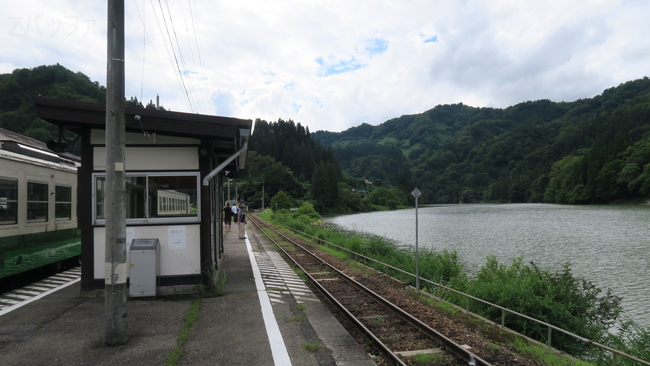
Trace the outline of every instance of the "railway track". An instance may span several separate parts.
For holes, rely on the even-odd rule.
[[[30,302],[75,283],[79,281],[81,276],[81,267],[77,267],[58,273],[48,277],[12,290],[0,293],[0,317]]]
[[[270,238],[285,255],[293,261],[294,265],[304,272],[310,282],[356,326],[372,343],[390,364],[405,365],[411,364],[418,357],[427,357],[436,365],[451,364],[492,365],[469,350],[471,347],[459,344],[381,296],[352,277],[344,273],[313,252],[309,244],[301,243],[281,233],[269,225],[255,217],[251,217],[251,222],[261,230],[265,228],[271,230],[285,242],[290,242],[294,250],[285,250],[281,244]]]

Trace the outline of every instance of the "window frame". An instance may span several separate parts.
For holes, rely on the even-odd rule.
[[[176,223],[197,223],[201,221],[201,185],[200,172],[174,171],[167,172],[126,172],[125,177],[145,177],[145,197],[144,206],[145,218],[126,218],[126,224],[153,224]],[[154,206],[157,201],[150,202],[151,199],[148,194],[149,190],[149,177],[189,177],[187,176],[196,178],[196,200],[197,210],[196,215],[188,216],[150,217],[150,206],[153,202]],[[92,173],[92,210],[93,224],[102,226],[106,224],[106,218],[99,219],[97,216],[98,210],[97,184],[98,178],[106,178],[105,172]]]
[[[0,225],[17,225],[19,221],[20,208],[18,203],[19,201],[18,197],[19,193],[19,180],[16,178],[4,177],[0,177],[1,180],[10,181],[15,183],[14,189],[15,187],[15,199],[6,199],[3,203],[9,207],[9,204],[13,203],[15,208],[15,221],[10,221],[6,220],[4,221],[0,221]]]
[[[49,222],[50,217],[49,208],[50,210],[49,187],[49,182],[35,181],[27,180],[27,188],[26,205],[27,223],[45,223]],[[30,203],[45,204],[45,219],[29,219],[30,208],[29,207]],[[30,200],[30,185],[41,185],[46,187],[45,192],[46,195],[45,200]]]
[[[54,205],[55,210],[54,211],[54,217],[55,221],[68,221],[72,220],[73,210],[73,205],[72,207],[73,199],[73,195],[74,193],[71,185],[55,184]],[[59,200],[58,189],[60,188],[69,189],[69,201],[65,201]],[[69,207],[68,211],[70,216],[62,217],[58,217],[58,208],[62,205],[66,205]]]

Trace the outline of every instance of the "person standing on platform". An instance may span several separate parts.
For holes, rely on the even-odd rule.
[[[230,230],[231,226],[232,214],[232,210],[229,204],[227,203],[223,210],[223,215],[224,225],[226,229],[226,230]]]
[[[235,223],[239,222],[238,221],[238,211],[239,207],[235,204],[233,204],[232,209],[232,215]]]
[[[238,214],[238,223],[239,235],[239,239],[246,239],[245,227],[246,223],[246,211],[243,206],[239,207]]]

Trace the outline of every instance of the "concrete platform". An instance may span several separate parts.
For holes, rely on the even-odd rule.
[[[234,226],[225,236],[223,269],[226,275],[226,294],[221,297],[203,299],[197,321],[191,329],[178,365],[297,365],[301,366],[348,365],[370,366],[375,364],[275,251],[265,238],[250,227],[247,228],[247,240],[238,239]],[[93,297],[81,296],[77,283],[40,299],[0,317],[0,357],[3,365],[163,365],[176,345],[184,323],[184,317],[196,297],[186,295],[144,300],[129,300],[127,307],[129,330],[129,342],[124,346],[109,347],[104,345],[104,300],[100,291]],[[319,344],[321,350],[311,351],[304,349]]]

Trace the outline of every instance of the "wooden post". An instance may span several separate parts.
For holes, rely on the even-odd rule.
[[[105,247],[105,344],[110,346],[128,343],[126,306],[127,300],[127,288],[126,284],[128,272],[126,259],[125,175],[125,110],[124,87],[125,74],[124,55],[124,0],[108,0],[107,35],[106,130],[106,190],[104,212],[106,220]]]

